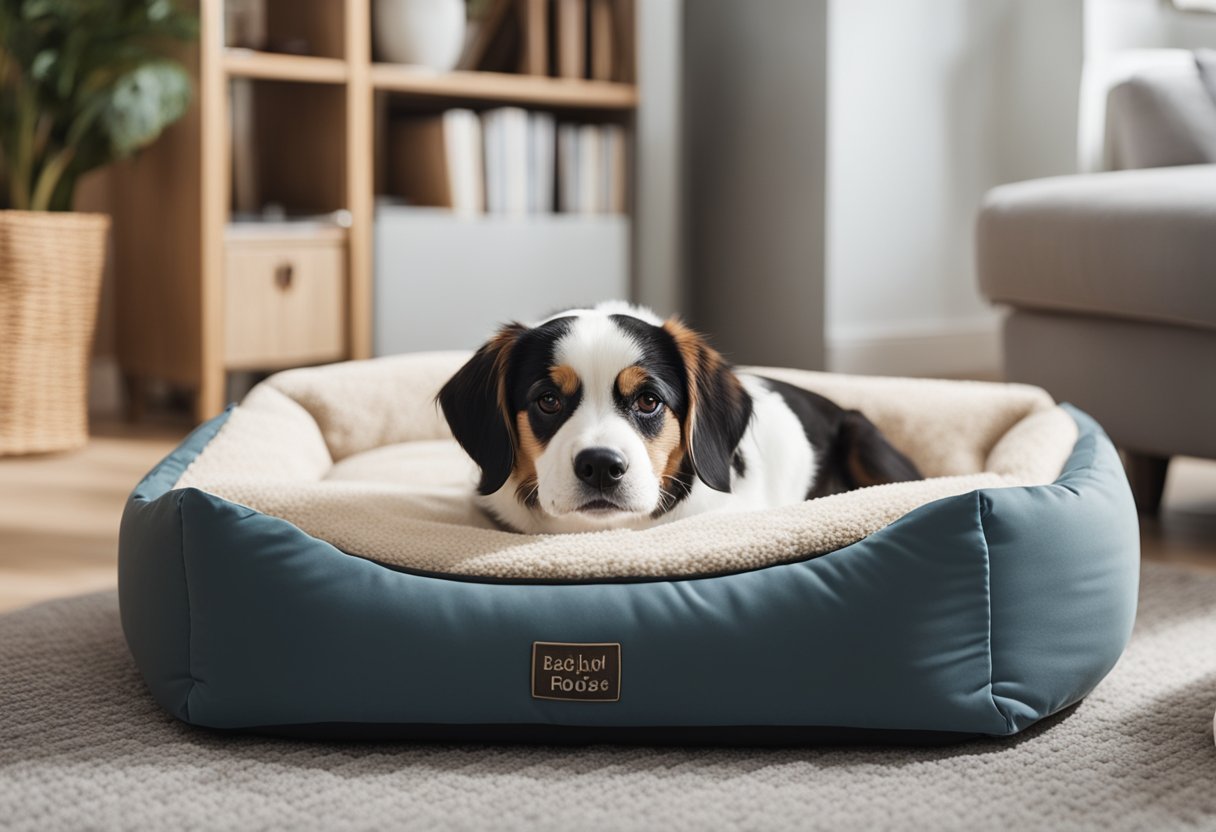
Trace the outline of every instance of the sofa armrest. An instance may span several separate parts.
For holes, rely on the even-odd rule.
[[[1216,329],[1216,165],[1121,171],[1044,179],[999,186],[987,195],[977,223],[977,267],[981,290],[991,301],[1022,308],[1127,318]]]

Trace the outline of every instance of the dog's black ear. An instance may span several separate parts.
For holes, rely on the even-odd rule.
[[[518,338],[527,328],[519,324],[511,324],[504,327],[471,358],[440,390],[437,399],[454,437],[482,471],[478,491],[487,496],[501,488],[510,475],[515,460],[515,431],[506,397],[506,377],[511,352]]]
[[[683,436],[694,472],[709,488],[726,493],[731,492],[731,469],[737,447],[748,427],[752,414],[752,400],[725,359],[700,336],[677,319],[672,317],[662,327],[673,337],[684,364],[687,400],[683,428]]]

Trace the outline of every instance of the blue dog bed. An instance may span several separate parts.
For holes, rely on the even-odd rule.
[[[121,528],[119,583],[122,624],[131,651],[156,701],[178,718],[194,725],[306,736],[547,741],[627,741],[761,744],[866,739],[915,743],[1014,733],[1083,699],[1115,665],[1130,635],[1136,606],[1139,548],[1135,509],[1116,451],[1093,419],[1066,407],[1077,429],[1061,473],[1053,482],[1033,486],[980,488],[928,502],[847,546],[758,568],[709,575],[512,578],[436,572],[358,558],[288,521],[196,487],[174,488],[240,409],[205,423],[147,475],[130,497]],[[303,395],[304,408],[323,406]]]

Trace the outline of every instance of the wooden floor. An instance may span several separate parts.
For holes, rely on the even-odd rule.
[[[16,458],[0,458],[0,612],[45,599],[113,587],[116,583],[116,554],[119,520],[128,494],[147,471],[175,447],[186,432],[185,428],[145,427],[134,429],[119,425],[98,425],[88,446],[78,452]]]
[[[184,434],[185,428],[99,426],[88,448],[75,453],[37,457],[0,459],[0,612],[46,599],[113,587],[116,581],[116,552],[119,518],[128,493],[148,469],[172,449]],[[1216,571],[1216,462],[1178,458],[1172,466],[1161,518],[1141,520],[1144,558]]]

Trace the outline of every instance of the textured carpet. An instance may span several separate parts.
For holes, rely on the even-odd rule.
[[[318,744],[221,735],[189,728],[170,719],[150,700],[123,645],[113,593],[54,602],[0,617],[0,828],[24,830],[95,829],[513,829],[526,830],[902,828],[1135,829],[1216,828],[1216,756],[1211,727],[1216,701],[1216,577],[1152,567],[1145,570],[1140,617],[1132,645],[1113,673],[1080,707],[1017,738],[941,748],[835,748],[779,750],[693,750],[673,748]]]

